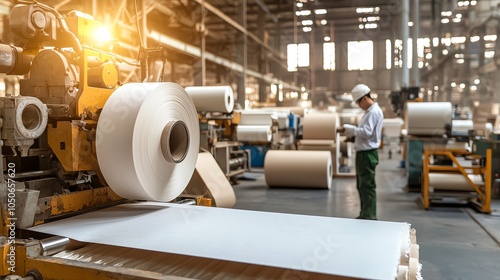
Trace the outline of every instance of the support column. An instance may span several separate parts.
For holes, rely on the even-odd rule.
[[[246,96],[245,92],[246,84],[247,58],[247,35],[240,31],[236,37],[236,42],[240,42],[236,45],[237,57],[236,61],[244,67],[242,73],[238,73],[237,80],[237,97],[235,103],[239,104],[243,109],[245,105]],[[246,31],[247,27],[247,0],[240,0],[236,7],[236,11],[238,22]]]
[[[258,15],[258,37],[265,43],[267,43],[265,39],[265,26],[266,16],[263,10],[259,8]],[[259,73],[263,74],[263,75],[267,74],[267,61],[265,48],[261,46],[259,48],[258,67]],[[260,79],[258,81],[258,90],[259,102],[267,102],[267,94],[266,87],[267,89],[267,84],[264,80]]]
[[[391,88],[391,92],[399,92],[401,87],[399,81],[399,67],[396,63],[395,41],[396,41],[398,37],[397,34],[398,34],[397,29],[397,24],[394,23],[396,22],[392,22],[391,25],[391,67],[390,74]]]
[[[405,88],[409,87],[409,80],[408,57],[408,47],[409,29],[408,25],[409,19],[409,0],[401,0],[402,5],[401,6],[401,11],[400,26],[401,30],[402,50],[402,65],[401,72],[402,70],[401,81],[401,87]]]
[[[418,64],[418,39],[420,32],[420,11],[419,0],[412,0],[411,19],[413,23],[413,27],[411,28],[412,46],[412,64],[411,73],[410,86],[415,87],[420,87],[420,74]]]
[[[200,41],[200,56],[199,60],[195,63],[194,67],[195,69],[194,82],[196,86],[206,86],[206,36],[205,21],[206,11],[204,5],[200,5],[201,19],[199,24],[197,24],[196,28],[199,35]]]

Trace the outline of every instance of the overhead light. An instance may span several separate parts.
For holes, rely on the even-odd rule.
[[[454,16],[457,18],[462,18],[462,14],[459,13]]]
[[[464,64],[465,62],[465,60],[463,59],[457,59],[456,62],[458,64]]]
[[[484,38],[485,41],[496,41],[497,37],[497,35],[485,35]]]
[[[362,24],[361,23],[358,27],[360,28],[358,29],[364,29],[364,25]]]
[[[451,85],[451,87],[456,87],[456,83],[454,82],[452,82]]]
[[[455,53],[455,58],[464,58],[464,54],[462,53],[457,53],[456,55]]]
[[[475,85],[480,84],[480,79],[476,78],[474,81],[474,84],[477,84]]]
[[[449,23],[450,20],[447,18],[443,18],[442,20],[441,18],[441,23],[445,24]]]
[[[312,29],[311,27],[303,27],[303,31],[305,32],[309,32],[313,30]]]
[[[307,16],[311,14],[311,11],[309,10],[304,10],[300,11],[296,11],[296,15],[299,16]]]
[[[373,22],[381,20],[380,19],[380,17],[376,16],[369,16],[371,17],[367,17],[367,21],[369,22]]]
[[[325,25],[329,22],[325,19],[324,19],[320,21],[321,25]]]
[[[448,50],[447,49],[443,49],[442,52],[443,55],[447,55],[448,54]]]
[[[452,16],[452,11],[442,11],[441,14],[441,16],[446,17]]]
[[[460,88],[464,89],[465,88],[465,84],[463,83],[461,83],[460,86]]]
[[[304,20],[300,23],[304,26],[306,26],[313,25],[313,21],[311,20]]]
[[[439,86],[435,85],[437,86],[434,86],[434,90],[437,90],[435,91],[439,90]]]
[[[378,7],[359,7],[361,8],[356,8],[356,12],[359,13],[372,13],[377,14],[380,10],[380,8]]]
[[[461,22],[461,18],[454,18],[451,20],[455,23],[457,23]]]
[[[378,27],[379,26],[375,23],[369,23],[365,25],[365,28],[368,29],[374,29]]]
[[[470,1],[470,4],[473,6],[477,4],[477,1]]]
[[[431,54],[430,52],[426,54],[425,57],[427,59],[431,59],[432,57],[432,52]]]
[[[480,36],[473,36],[471,37],[470,38],[471,43],[472,42],[476,42],[480,40]]]
[[[327,10],[325,9],[317,9],[319,10],[315,10],[315,14],[320,15],[328,13],[327,12]]]
[[[477,90],[477,86],[475,85],[471,85],[470,89],[473,91]]]
[[[408,22],[408,26],[411,27],[413,26],[413,22],[409,21],[411,22]]]
[[[332,39],[328,36],[325,36],[324,39],[324,41],[328,42]]]
[[[303,7],[303,3],[299,2],[296,4],[297,7],[302,8]]]

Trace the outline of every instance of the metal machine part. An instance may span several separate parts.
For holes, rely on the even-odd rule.
[[[6,97],[0,98],[0,116],[2,119],[3,123],[1,127],[1,139],[4,140],[4,144],[11,147],[15,156],[17,153],[15,148],[19,147],[22,156],[27,156],[29,148],[33,145],[35,139],[41,136],[47,127],[48,117],[48,113],[47,106],[38,99],[34,97],[24,96],[17,96],[13,97]]]

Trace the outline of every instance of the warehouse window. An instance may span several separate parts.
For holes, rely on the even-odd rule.
[[[430,38],[418,38],[417,43],[418,65],[419,68],[422,68],[423,66],[424,51],[425,47],[430,47]],[[386,69],[391,69],[392,65],[393,50],[391,40],[387,39],[386,42]],[[413,50],[412,40],[411,37],[408,41],[408,62],[407,64],[410,69],[413,63],[412,59],[413,55],[412,48]],[[402,41],[400,40],[396,40],[396,41],[394,46],[398,54],[402,47],[401,45]],[[395,57],[395,64],[398,65],[398,68],[401,68],[401,60]]]
[[[323,69],[326,70],[335,70],[335,43],[331,42],[329,42],[323,44]]]
[[[348,44],[348,70],[373,70],[373,41],[349,41]]]
[[[387,39],[386,42],[386,69],[391,69],[392,65],[392,49],[391,40]]]
[[[307,43],[304,43],[300,44],[291,44],[287,45],[287,57],[288,71],[291,72],[297,71],[298,67],[308,67],[309,65],[309,44]]]

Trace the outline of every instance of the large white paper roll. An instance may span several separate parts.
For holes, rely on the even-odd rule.
[[[264,164],[265,179],[268,186],[273,187],[289,187],[312,188],[324,188],[329,189],[331,185],[332,175],[333,174],[331,153],[327,151],[303,151],[271,150],[266,153]]]
[[[446,126],[451,125],[452,117],[452,104],[449,102],[409,102],[406,106],[406,120],[405,122],[408,135],[442,135],[446,133]]]
[[[199,130],[198,119],[195,107],[190,97],[181,86],[173,83],[131,83],[121,87],[114,92],[105,104],[98,122],[96,145],[98,162],[105,179],[114,192],[125,198],[134,199],[162,201],[170,201],[179,195],[187,185],[193,173],[199,149]]]
[[[262,125],[239,125],[236,127],[237,139],[238,141],[247,142],[270,142],[272,138],[272,132],[270,126]]]
[[[186,87],[185,89],[193,101],[198,112],[220,112],[229,113],[233,111],[234,103],[233,89],[229,86],[194,86],[192,87]]]
[[[324,113],[326,114],[317,113],[319,114],[306,114],[304,118],[303,131],[303,139],[319,139],[332,140],[336,139],[336,129],[338,125],[338,116],[335,114]]]

